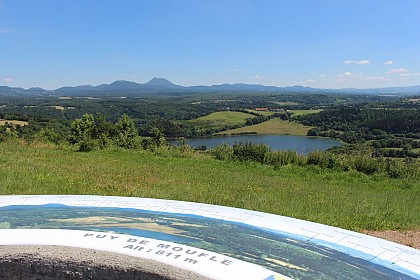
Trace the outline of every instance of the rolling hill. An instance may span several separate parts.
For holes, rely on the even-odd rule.
[[[335,93],[358,94],[390,94],[395,95],[416,94],[420,94],[420,86],[402,87],[375,88],[371,89],[323,89],[299,86],[290,86],[286,87],[268,86],[256,84],[246,84],[242,83],[234,84],[225,84],[205,86],[185,86],[177,85],[164,78],[155,78],[144,84],[129,81],[119,80],[109,84],[103,84],[95,86],[90,85],[70,86],[61,87],[53,90],[47,90],[37,87],[32,87],[28,89],[17,87],[0,86],[0,96],[16,96],[14,95],[27,96],[45,95],[92,96],[101,96],[105,95],[112,96],[137,95],[148,93],[210,93],[214,92],[219,93],[226,93],[233,92],[237,93],[246,92],[277,92],[300,93]]]

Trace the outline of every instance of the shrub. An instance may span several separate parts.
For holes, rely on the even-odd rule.
[[[142,149],[146,150],[150,150],[153,151],[157,149],[157,147],[155,141],[150,137],[142,137],[140,141],[140,145]]]
[[[94,150],[97,146],[97,142],[92,139],[86,139],[79,142],[79,147],[78,151],[81,152],[88,152]]]
[[[353,168],[358,171],[368,175],[371,175],[379,171],[379,165],[377,161],[373,158],[369,156],[359,155],[360,156],[355,156],[353,160]]]
[[[241,161],[252,161],[262,163],[266,163],[270,153],[270,147],[264,144],[258,144],[246,141],[246,142],[235,143],[233,146],[233,155],[234,159]]]
[[[223,144],[215,146],[210,150],[210,154],[215,158],[219,160],[229,160],[233,159],[233,151],[232,147],[231,147],[225,143],[223,143]]]
[[[400,178],[402,177],[404,173],[400,165],[401,165],[401,163],[396,161],[396,160],[387,159],[385,163],[385,170],[387,174],[390,178]]]
[[[269,154],[267,161],[267,163],[276,166],[281,166],[291,164],[303,165],[306,164],[306,160],[305,156],[297,154],[297,152],[295,151],[274,151]]]

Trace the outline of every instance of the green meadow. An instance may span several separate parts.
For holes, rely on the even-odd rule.
[[[234,134],[251,133],[262,134],[283,135],[293,135],[306,136],[308,131],[311,127],[300,124],[296,122],[282,120],[278,118],[274,118],[264,122],[255,125],[247,126],[239,128],[223,131],[217,134]]]
[[[229,111],[221,111],[219,112],[215,112],[205,116],[190,120],[180,121],[180,122],[191,125],[199,127],[206,129],[215,128],[220,128],[228,126],[237,125],[244,125],[247,119],[256,117],[254,115],[241,112]]]
[[[254,163],[243,163],[232,161],[219,161],[206,154],[166,147],[153,151],[122,150],[114,148],[86,153],[78,152],[67,146],[57,147],[53,145],[1,142],[0,147],[0,195],[49,194],[73,194],[146,197],[190,201],[243,208],[293,217],[359,231],[394,229],[399,230],[420,229],[420,181],[412,179],[392,179],[381,174],[367,175],[354,171],[341,171],[325,170],[315,166],[305,166],[291,165],[276,167]]]
[[[287,121],[276,118],[254,125],[245,126],[246,120],[249,119],[255,118],[255,115],[233,111],[220,111],[205,116],[190,120],[178,121],[182,123],[191,125],[205,129],[225,129],[234,126],[242,126],[238,128],[228,129],[215,134],[222,134],[226,135],[233,134],[248,134],[246,133],[259,134],[286,135],[291,135],[306,136],[308,131],[313,127],[305,126],[293,121]],[[299,115],[318,112],[321,110],[293,110],[293,114]],[[262,116],[269,116],[275,114],[272,112],[263,112],[249,109],[249,113],[257,113]]]

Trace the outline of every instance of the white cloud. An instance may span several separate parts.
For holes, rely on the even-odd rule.
[[[4,81],[5,83],[9,83],[13,82],[13,79],[9,78],[5,78]]]
[[[354,64],[358,61],[349,60],[347,60],[343,62],[345,63],[343,64]]]
[[[349,72],[346,72],[342,74],[338,75],[338,77],[352,77],[353,75],[353,73],[348,71]]]
[[[356,62],[356,64],[361,65],[365,65],[370,63],[370,61],[368,60],[363,60]]]
[[[353,64],[362,65],[369,64],[370,62],[370,60],[362,60],[358,61],[354,60],[347,60],[343,62],[345,63],[343,64]]]
[[[14,29],[0,29],[0,34],[11,33],[15,31]]]
[[[303,82],[305,83],[313,83],[317,81],[313,79],[312,79],[308,79]]]
[[[258,80],[262,80],[263,78],[264,77],[260,75],[256,75],[255,74],[254,79]]]
[[[344,83],[354,81],[359,81],[362,79],[364,79],[364,74],[360,72],[355,73],[353,72],[348,71],[336,76],[336,81],[342,83]]]
[[[386,61],[384,64],[387,65],[392,65],[393,63],[393,61],[391,60]]]
[[[403,77],[407,77],[420,76],[420,72],[415,72],[417,73],[407,73],[399,74],[399,76]]]
[[[388,74],[397,74],[402,73],[409,72],[409,70],[404,68],[395,68],[387,72],[384,73]]]

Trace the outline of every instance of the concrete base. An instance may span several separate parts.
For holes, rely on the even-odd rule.
[[[180,279],[194,279],[199,280],[210,279],[198,274],[172,266],[164,264],[151,260],[94,250],[59,246],[0,246],[0,279],[16,280],[21,279],[30,280],[43,279],[47,280],[70,279],[142,279],[146,280],[165,279],[177,280]]]

